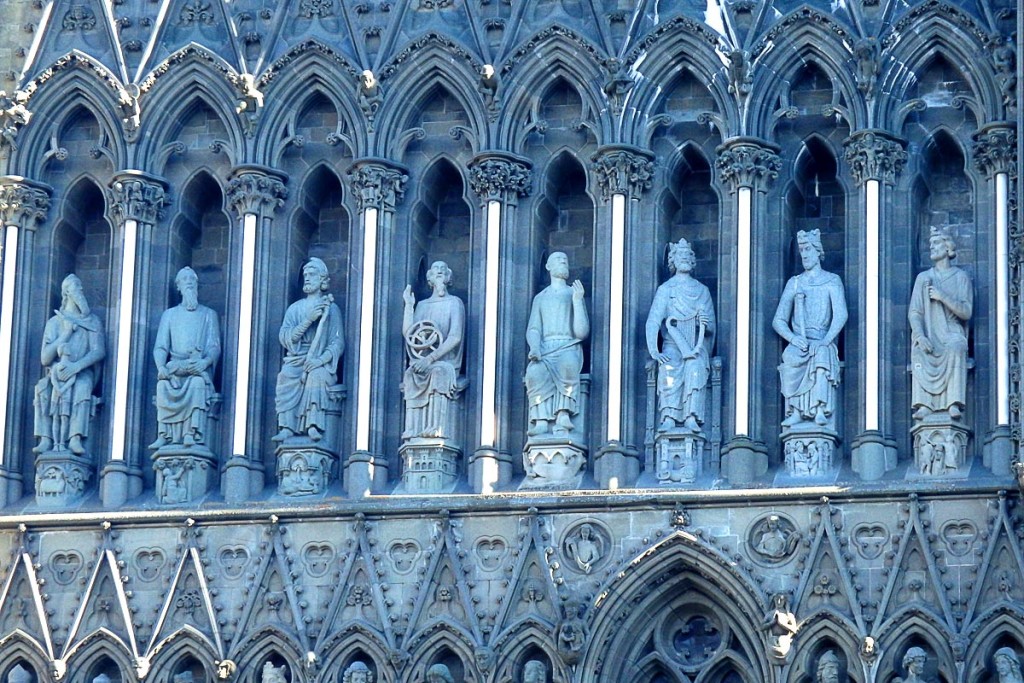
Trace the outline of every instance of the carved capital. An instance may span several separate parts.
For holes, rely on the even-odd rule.
[[[1017,136],[1016,127],[1010,123],[999,122],[987,125],[972,136],[973,142],[973,162],[976,168],[987,177],[1000,173],[1010,173],[1017,161]]]
[[[903,168],[908,158],[902,142],[884,131],[871,129],[854,132],[844,143],[844,157],[850,168],[852,177],[858,186],[863,184],[868,180],[877,180],[889,185],[895,184],[896,178]]]
[[[284,175],[271,169],[257,166],[244,166],[233,169],[227,190],[228,202],[240,216],[251,214],[262,216],[272,215],[275,210],[283,205],[288,195]]]
[[[362,212],[369,208],[376,208],[382,210],[393,211],[404,194],[408,176],[404,169],[385,160],[377,159],[369,159],[356,162],[347,172],[352,191],[357,200],[358,211]]]
[[[486,153],[478,156],[469,163],[469,184],[482,203],[493,201],[509,202],[529,195],[531,188],[531,167],[529,161],[499,153]]]
[[[600,148],[591,158],[591,168],[601,188],[603,199],[608,202],[614,194],[623,194],[632,199],[638,199],[642,193],[652,186],[654,169],[653,156],[651,152],[628,146],[617,145]]]
[[[15,225],[23,229],[33,230],[46,219],[50,203],[50,195],[52,190],[46,185],[15,176],[0,177],[0,226]]]
[[[781,160],[778,155],[779,147],[761,140],[741,137],[732,139],[717,148],[716,168],[721,181],[732,186],[732,190],[744,187],[765,190],[776,179],[781,168]]]
[[[135,171],[126,171],[115,176],[109,186],[110,208],[111,215],[116,225],[121,225],[128,220],[134,220],[141,224],[155,225],[163,214],[163,208],[169,203],[166,192],[166,183],[160,179]]]

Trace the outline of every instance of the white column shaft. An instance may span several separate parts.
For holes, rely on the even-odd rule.
[[[135,274],[137,258],[137,241],[138,225],[136,219],[127,219],[124,223],[123,231],[122,262],[118,316],[118,327],[115,357],[115,370],[113,408],[113,427],[111,451],[111,461],[125,461],[125,448],[127,437],[128,386],[131,355],[132,326],[135,286]]]
[[[625,203],[626,199],[625,194],[613,194],[612,199],[612,218],[611,241],[609,340],[607,412],[607,441],[621,441],[621,411],[624,284]]]
[[[866,204],[865,254],[865,336],[866,350],[865,373],[865,401],[864,430],[878,430],[880,421],[879,408],[880,374],[880,302],[879,298],[880,286],[880,182],[875,179],[870,179],[865,182]]]
[[[486,217],[486,263],[484,305],[483,372],[481,394],[481,429],[480,436],[481,446],[491,448],[496,446],[497,438],[496,391],[499,270],[501,219],[501,202],[494,200],[487,202]]]
[[[360,336],[359,341],[358,372],[356,434],[356,451],[368,451],[370,446],[371,378],[373,359],[373,340],[378,224],[379,216],[377,208],[367,208],[364,213],[364,243],[362,267]]]
[[[1009,275],[1008,252],[1008,173],[997,173],[995,177],[996,189],[996,315],[996,372],[997,394],[997,424],[1001,426],[1010,424],[1009,375]]]
[[[749,436],[749,395],[750,367],[751,257],[752,189],[747,187],[739,187],[737,196],[738,226],[736,252],[737,269],[736,318],[736,375],[734,400],[735,404],[735,432],[737,436]]]
[[[241,292],[239,308],[239,321],[236,368],[236,381],[233,418],[233,435],[232,454],[239,456],[246,455],[247,411],[249,401],[250,369],[253,329],[253,313],[255,292],[256,244],[258,216],[247,212],[243,217],[242,240]]]
[[[3,273],[0,294],[0,466],[4,465],[7,412],[11,357],[13,350],[13,340],[14,296],[15,292],[19,230],[18,226],[8,225],[5,232],[3,248],[0,252],[0,267]]]

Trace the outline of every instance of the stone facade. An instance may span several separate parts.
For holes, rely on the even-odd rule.
[[[1022,16],[1008,0],[687,3],[608,0],[410,0],[406,2],[149,0],[7,2],[0,60],[0,683],[214,682],[269,683],[604,683],[854,683],[1020,681],[1024,616],[1020,360],[1022,334],[1018,58]],[[913,360],[942,311],[928,301],[933,266],[961,277],[956,363],[955,398],[924,414]],[[787,387],[779,364],[806,351],[800,372],[820,383]],[[829,277],[828,301],[801,286],[804,271]],[[936,234],[957,248],[951,264],[932,254]],[[670,259],[670,245],[686,244],[685,268]]]

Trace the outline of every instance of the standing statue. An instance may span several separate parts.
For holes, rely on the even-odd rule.
[[[458,397],[458,377],[462,362],[465,309],[462,300],[448,293],[448,286],[452,278],[452,271],[444,261],[435,261],[427,272],[426,278],[433,295],[417,304],[410,285],[403,292],[404,305],[403,331],[409,363],[403,375],[402,388],[406,403],[405,428],[402,439],[421,437],[427,438],[452,437],[449,415],[451,403]]]
[[[840,661],[833,650],[827,650],[818,660],[815,677],[815,683],[840,683]]]
[[[1020,661],[1016,652],[1011,647],[1001,647],[994,652],[993,659],[998,679],[998,683],[1024,683],[1024,677],[1022,674]]]
[[[545,435],[567,436],[576,429],[571,419],[579,413],[580,376],[583,363],[582,341],[589,336],[590,324],[584,301],[584,287],[578,279],[568,286],[569,269],[567,255],[556,251],[547,258],[546,268],[550,275],[551,284],[534,297],[526,335],[529,348],[529,358],[525,379],[529,402],[529,437]]]
[[[198,276],[192,268],[186,266],[176,274],[175,284],[182,297],[181,303],[163,313],[160,320],[153,355],[158,373],[156,396],[157,419],[159,424],[157,439],[149,447],[158,451],[169,446],[191,447],[205,444],[208,411],[216,397],[212,377],[221,352],[221,346],[218,316],[213,310],[198,302]]]
[[[669,246],[669,265],[676,274],[657,289],[646,323],[646,340],[649,353],[658,363],[657,391],[660,422],[659,431],[667,431],[680,428],[690,432],[700,432],[704,422],[707,402],[706,391],[710,374],[710,354],[713,347],[716,327],[714,310],[709,289],[690,275],[697,262],[693,251],[685,238]],[[658,348],[659,332],[662,339],[662,348]]]
[[[75,274],[69,274],[63,281],[61,286],[62,304],[45,325],[41,353],[41,362],[45,370],[43,378],[36,385],[34,398],[35,420],[34,434],[40,440],[32,452],[41,453],[67,450],[79,456],[86,454],[85,441],[88,437],[94,402],[93,389],[99,379],[100,364],[106,354],[102,325],[98,317],[93,313],[85,297],[80,279]]]
[[[786,661],[792,647],[794,637],[798,630],[796,617],[789,608],[787,593],[777,593],[772,598],[772,605],[762,624],[762,630],[768,631],[769,643],[768,656],[780,663]]]
[[[896,678],[893,683],[927,683],[927,679],[924,677],[927,660],[927,654],[922,648],[914,646],[908,649],[902,660],[902,665],[907,675],[905,678]]]
[[[341,312],[328,290],[330,281],[326,265],[321,259],[313,257],[302,269],[304,298],[289,306],[280,329],[279,340],[285,351],[282,367],[277,377],[276,394],[276,408],[280,430],[273,440],[281,443],[297,435],[305,435],[315,443],[322,438],[327,427],[327,409],[332,400],[329,391],[337,382],[337,370],[343,349]]]
[[[547,675],[547,669],[544,663],[539,660],[533,659],[526,662],[523,668],[523,683],[546,683]]]

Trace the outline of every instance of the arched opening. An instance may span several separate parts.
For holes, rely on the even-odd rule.
[[[39,679],[38,675],[30,664],[24,661],[13,664],[4,674],[2,680],[6,683],[38,683]]]

